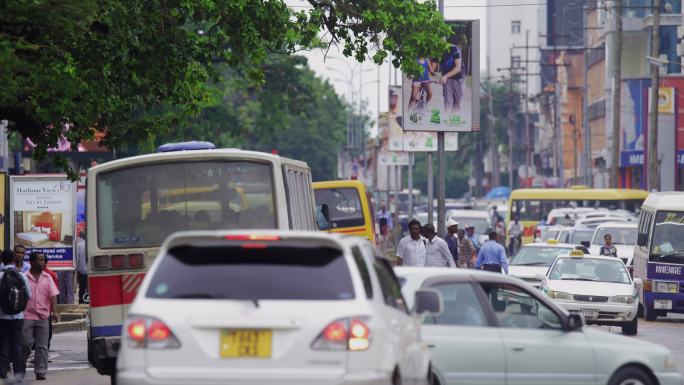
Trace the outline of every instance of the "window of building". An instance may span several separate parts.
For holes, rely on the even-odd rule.
[[[521,57],[519,56],[512,56],[511,60],[511,64],[512,68],[521,68]]]
[[[513,20],[512,22],[511,20],[511,33],[514,34],[520,34],[521,32],[521,21],[517,20]]]

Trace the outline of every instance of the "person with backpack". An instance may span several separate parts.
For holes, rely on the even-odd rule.
[[[48,361],[49,319],[57,319],[55,311],[57,307],[56,301],[59,291],[52,277],[45,270],[47,258],[43,253],[35,252],[30,255],[31,270],[26,275],[28,279],[31,291],[31,297],[26,307],[23,329],[24,347],[24,362],[29,358],[31,347],[35,344],[34,369],[36,380],[46,380]]]
[[[29,284],[27,277],[16,269],[15,264],[17,256],[12,250],[3,250],[2,255],[3,266],[0,270],[0,379],[6,379],[10,361],[12,362],[15,380],[22,380],[25,375],[25,360],[23,360],[23,345],[22,334],[24,318],[24,312],[31,295]]]

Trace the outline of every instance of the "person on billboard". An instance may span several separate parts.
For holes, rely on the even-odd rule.
[[[432,91],[430,85],[431,80],[430,75],[433,74],[436,69],[436,63],[427,58],[422,57],[417,59],[417,62],[422,68],[420,75],[412,80],[412,90],[409,102],[409,110],[422,109],[429,103],[432,98]],[[425,99],[420,95],[421,89],[425,91]]]
[[[451,45],[449,51],[444,55],[440,64],[440,68],[442,75],[439,82],[443,87],[444,110],[448,112],[456,112],[460,111],[461,100],[464,94],[465,66],[462,59],[462,52],[461,47],[465,47],[467,43],[466,37],[462,35],[460,36],[454,36],[449,39]]]

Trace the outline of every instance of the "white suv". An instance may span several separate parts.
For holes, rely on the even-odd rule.
[[[349,237],[316,232],[256,231],[247,232],[179,232],[167,239],[144,281],[129,311],[117,364],[117,384],[299,384],[426,384],[430,374],[429,353],[421,341],[418,320],[409,312],[397,279],[387,259],[375,258],[371,244],[359,237]],[[442,310],[439,293],[427,291],[415,300],[424,304],[417,309],[437,313]]]

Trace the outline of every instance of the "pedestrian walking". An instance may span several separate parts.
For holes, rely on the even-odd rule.
[[[78,303],[81,304],[88,303],[85,301],[88,290],[88,262],[86,252],[85,234],[82,230],[78,236],[76,246],[76,262],[78,282],[79,289],[78,292]]]
[[[56,287],[59,289],[59,279],[57,273],[49,268],[49,260],[46,255],[45,260],[45,266],[44,271],[48,273],[52,279]],[[50,350],[51,342],[53,334],[53,322],[52,318],[49,318],[48,326],[49,326],[48,350]],[[54,312],[54,306],[51,307],[51,312]]]
[[[61,270],[57,272],[59,287],[60,293],[57,299],[58,304],[74,304],[74,269],[70,269],[68,270]]]
[[[377,212],[376,217],[378,221],[379,224],[382,219],[385,219],[387,223],[387,228],[390,233],[392,231],[394,227],[394,223],[392,214],[389,212],[387,210],[386,204],[383,202],[379,211]]]
[[[493,231],[489,233],[489,240],[483,244],[478,253],[477,260],[475,264],[475,269],[482,269],[487,271],[498,272],[505,271],[508,275],[508,261],[504,247],[498,243],[497,239],[498,237],[496,232]]]
[[[477,250],[479,250],[480,246],[481,246],[478,239],[478,236],[479,235],[475,234],[475,229],[474,225],[470,224],[467,224],[465,228],[467,237],[471,242],[473,246]]]
[[[457,267],[450,252],[446,241],[437,236],[434,225],[430,224],[426,224],[424,228],[426,236],[426,258],[425,267]]]
[[[30,269],[30,263],[25,260],[26,250],[23,245],[16,245],[14,249],[14,253],[16,254],[15,265],[17,270],[24,274],[26,274]]]
[[[515,255],[521,244],[522,240],[523,226],[519,222],[519,216],[515,215],[512,222],[509,225],[508,230],[509,242],[508,246],[509,250],[509,255],[511,256]]]
[[[454,262],[458,265],[458,260],[459,256],[458,251],[458,240],[457,236],[458,228],[458,222],[453,220],[449,220],[446,224],[447,230],[447,234],[445,237],[445,241],[446,241]]]
[[[28,359],[32,347],[35,343],[34,369],[36,380],[46,380],[48,364],[49,319],[56,319],[56,301],[59,290],[52,277],[46,271],[46,256],[41,253],[32,253],[30,257],[31,268],[27,276],[31,291],[31,297],[27,305],[24,315],[23,335],[24,349],[24,363]]]
[[[498,238],[498,242],[503,246],[505,246],[506,228],[505,229],[504,219],[500,216],[499,215],[496,219],[495,226],[495,230],[497,234]]]
[[[476,254],[476,250],[471,241],[466,237],[464,229],[459,229],[457,233],[458,247],[459,259],[457,263],[458,267],[465,268],[471,268],[474,266],[473,259]]]
[[[25,376],[25,363],[23,349],[23,340],[22,336],[24,319],[24,312],[31,295],[28,278],[18,270],[15,265],[17,258],[16,254],[10,250],[6,250],[1,253],[3,266],[0,272],[0,379],[6,379],[11,361],[15,380],[21,381]]]
[[[421,223],[414,219],[408,223],[409,235],[401,239],[397,247],[396,253],[397,257],[397,265],[425,267],[426,257],[426,239],[421,236]]]
[[[604,245],[601,246],[600,251],[600,255],[605,256],[610,256],[617,257],[617,250],[615,246],[613,245],[612,240],[612,235],[610,234],[605,234],[604,237]]]

